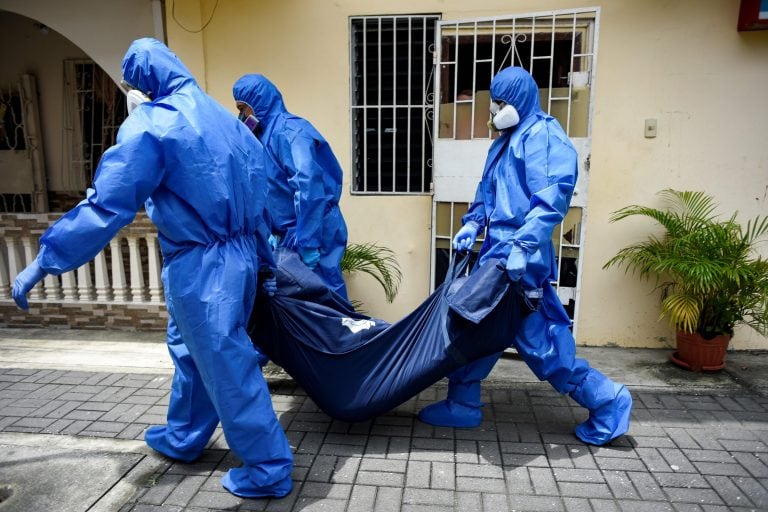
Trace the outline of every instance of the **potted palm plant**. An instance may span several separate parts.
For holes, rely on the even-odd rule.
[[[380,284],[384,291],[387,302],[391,303],[397,294],[399,285],[402,278],[402,274],[394,253],[391,249],[372,243],[352,243],[347,246],[340,264],[341,271],[348,274],[360,272],[370,275]],[[351,301],[354,307],[359,310],[361,305],[358,301]]]
[[[755,247],[768,233],[768,217],[757,217],[742,225],[736,220],[736,214],[724,219],[715,214],[717,205],[713,197],[703,192],[681,191],[666,189],[659,193],[668,205],[665,209],[631,205],[611,213],[611,223],[633,216],[649,217],[659,223],[664,230],[661,235],[650,234],[646,240],[624,247],[602,267],[620,266],[644,279],[654,278],[661,293],[661,318],[666,317],[677,332],[677,351],[671,355],[673,363],[693,371],[715,371],[724,367],[726,350],[737,324],[749,325],[763,335],[768,335],[768,261],[756,254]]]

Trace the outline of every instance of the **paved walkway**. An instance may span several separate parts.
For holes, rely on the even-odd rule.
[[[692,375],[668,364],[665,351],[580,348],[579,353],[612,377],[629,383],[635,402],[630,433],[607,447],[586,447],[571,432],[587,413],[534,378],[519,360],[505,357],[484,389],[485,423],[478,429],[433,428],[414,419],[417,409],[445,395],[445,383],[439,383],[393,411],[370,422],[350,424],[333,420],[320,411],[292,380],[273,367],[268,375],[275,408],[295,453],[294,491],[282,500],[244,500],[227,493],[218,482],[224,471],[239,464],[218,431],[202,458],[194,464],[175,463],[153,453],[141,441],[146,426],[164,423],[170,381],[169,364],[150,356],[147,371],[124,360],[128,351],[162,354],[163,344],[144,338],[130,348],[106,333],[87,333],[88,339],[75,339],[78,333],[59,334],[59,350],[51,349],[52,333],[0,329],[0,510],[216,511],[221,510],[295,511],[569,511],[677,511],[768,510],[768,403],[763,380],[768,354],[729,354],[729,372],[712,375]],[[89,371],[74,371],[68,345],[79,351]],[[88,354],[89,344],[100,359],[97,364]],[[35,356],[21,361],[25,349]],[[66,369],[55,369],[57,357]],[[123,360],[108,360],[111,352]]]

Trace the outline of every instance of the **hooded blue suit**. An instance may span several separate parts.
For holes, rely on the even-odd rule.
[[[263,75],[249,74],[240,78],[233,86],[234,99],[251,107],[260,123],[255,133],[276,162],[269,176],[268,209],[272,219],[272,232],[280,238],[280,246],[295,250],[306,249],[319,249],[320,259],[315,271],[331,289],[346,299],[347,293],[340,266],[347,242],[347,228],[339,207],[342,183],[342,169],[326,140],[308,121],[288,112],[278,89]]]
[[[72,270],[93,258],[124,225],[129,224],[142,204],[157,228],[163,260],[162,278],[170,317],[167,340],[175,368],[166,426],[148,429],[145,439],[150,446],[173,459],[192,461],[201,454],[220,420],[227,442],[245,466],[230,470],[221,481],[230,492],[246,497],[283,496],[291,490],[292,457],[288,443],[276,417],[259,363],[262,358],[251,343],[246,328],[257,291],[258,271],[275,267],[264,221],[266,168],[265,153],[242,124],[199,88],[189,71],[165,45],[153,39],[139,39],[129,47],[122,64],[124,81],[149,95],[152,101],[141,105],[121,125],[116,144],[104,153],[86,199],[65,215],[42,236],[38,263],[46,273],[57,274]]]
[[[503,131],[491,145],[475,198],[462,222],[473,222],[488,231],[478,257],[478,266],[493,258],[505,260],[515,245],[527,253],[528,262],[521,280],[523,289],[542,296],[538,309],[527,316],[513,342],[519,354],[540,380],[548,380],[559,393],[567,393],[578,403],[590,411],[589,419],[575,428],[577,436],[585,442],[600,445],[627,432],[632,399],[625,387],[614,383],[583,360],[575,357],[575,342],[569,328],[571,322],[550,282],[556,280],[557,267],[555,250],[551,239],[553,231],[567,213],[577,178],[577,153],[557,121],[540,109],[538,85],[528,72],[518,67],[509,67],[498,73],[492,81],[490,91],[492,100],[500,100],[515,107],[520,117],[519,124]],[[470,364],[451,375],[447,400],[427,407],[420,412],[420,418],[428,423],[450,426],[471,426],[480,422],[480,381],[488,375],[501,354],[496,354]]]

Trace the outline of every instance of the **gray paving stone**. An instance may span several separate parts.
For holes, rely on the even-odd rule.
[[[638,493],[641,499],[646,501],[661,500],[666,500],[666,496],[662,490],[651,475],[647,473],[635,472],[626,472]]]
[[[589,501],[593,511],[596,512],[619,512],[619,507],[616,501],[603,499],[590,499]]]
[[[447,506],[453,506],[455,496],[455,492],[451,490],[423,489],[405,488],[403,496],[403,503],[413,504]]]
[[[654,476],[661,487],[703,488],[709,488],[710,486],[703,476],[696,474],[672,473],[656,473]]]
[[[628,475],[622,471],[605,471],[603,476],[607,484],[616,499],[638,499],[639,497]]]
[[[514,468],[509,468],[505,470],[505,478],[507,485],[507,492],[510,494],[534,494],[534,490],[528,470],[524,467],[516,467]]]
[[[402,500],[402,489],[393,487],[379,487],[377,490],[373,512],[399,512]]]
[[[519,496],[513,495],[509,497],[512,510],[524,512],[560,512],[566,510],[560,497],[554,496]]]
[[[455,467],[456,476],[461,477],[495,478],[501,479],[504,478],[504,473],[501,467],[488,464],[456,464]]]
[[[592,512],[592,508],[590,504],[588,499],[582,498],[563,498],[563,502],[565,506],[565,509],[569,512]]]
[[[558,486],[560,490],[560,494],[564,497],[597,498],[608,498],[612,497],[611,491],[607,484],[590,483],[560,482],[559,481]]]
[[[707,504],[718,505],[723,504],[723,501],[713,489],[695,489],[673,488],[666,488],[665,491],[672,502],[687,502],[701,504]]]
[[[300,496],[304,496],[320,498],[324,498],[340,500],[347,500],[350,496],[352,488],[352,485],[346,484],[330,484],[315,482],[305,482],[300,491]]]
[[[596,483],[603,483],[604,479],[601,471],[597,470],[578,469],[558,468],[554,468],[553,471],[555,480],[559,482],[573,482]]]
[[[623,512],[675,512],[674,509],[670,503],[663,501],[637,501],[628,500],[619,502],[620,510]]]
[[[163,504],[166,505],[186,506],[192,499],[199,489],[204,483],[206,478],[202,476],[184,476],[180,482],[175,487],[165,500]]]
[[[381,486],[402,487],[405,481],[405,477],[404,473],[383,472],[373,471],[359,471],[357,474],[356,483],[362,485],[374,485]]]
[[[723,463],[711,462],[694,462],[695,466],[701,474],[708,475],[737,476],[748,476],[747,472],[741,465],[734,463],[729,463],[721,462]]]
[[[336,462],[331,478],[331,483],[344,484],[354,484],[356,476],[362,460],[359,458],[339,457]]]
[[[192,499],[189,504],[190,506],[195,507],[207,508],[215,510],[232,510],[239,506],[243,500],[225,491],[220,492],[200,491]]]
[[[536,494],[545,495],[559,495],[559,490],[555,480],[551,469],[547,468],[529,468],[528,471]]]
[[[406,486],[413,488],[430,488],[430,483],[431,463],[423,461],[408,461],[406,473]]]
[[[391,459],[373,459],[369,460],[362,460],[360,467],[360,471],[369,471],[392,472],[404,473],[407,467],[408,461]]]
[[[373,486],[353,485],[347,511],[348,512],[371,512],[374,508],[377,488]]]
[[[456,489],[455,465],[449,463],[433,462],[431,465],[431,471],[430,488],[435,489]]]
[[[463,511],[482,511],[482,497],[480,493],[468,492],[456,493],[456,512]]]
[[[483,510],[489,512],[506,512],[510,510],[507,494],[499,494],[483,493],[482,496]]]
[[[762,485],[758,480],[752,478],[738,477],[734,477],[730,479],[748,496],[750,500],[758,510],[768,510],[768,491],[766,491],[766,484],[765,480]]]

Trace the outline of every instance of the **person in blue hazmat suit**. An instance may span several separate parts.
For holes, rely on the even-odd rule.
[[[471,250],[481,229],[488,229],[479,253],[478,266],[493,258],[505,260],[507,273],[512,281],[520,281],[532,312],[526,317],[513,343],[519,354],[540,380],[548,380],[559,393],[567,393],[578,403],[589,410],[589,418],[576,427],[576,435],[586,443],[601,445],[625,433],[628,429],[632,400],[628,390],[589,366],[586,361],[575,357],[575,342],[569,328],[571,322],[551,284],[557,272],[554,246],[551,240],[553,230],[566,215],[577,178],[577,152],[556,120],[540,110],[538,86],[529,73],[520,67],[507,67],[494,77],[490,85],[492,124],[501,134],[491,145],[476,195],[453,242],[458,251]],[[476,427],[482,422],[481,381],[488,375],[501,353],[471,363],[450,375],[447,399],[421,409],[418,417],[428,424],[453,427]]]
[[[183,63],[161,41],[140,38],[131,44],[122,62],[123,80],[131,89],[128,105],[134,105],[135,93],[147,95],[119,128],[116,144],[104,153],[86,198],[43,233],[39,256],[16,278],[12,295],[20,307],[27,309],[26,293],[47,274],[57,275],[75,269],[93,258],[121,228],[131,222],[142,203],[157,229],[163,258],[162,277],[169,314],[167,341],[175,366],[166,425],[149,428],[144,437],[149,446],[170,458],[189,463],[199,457],[220,421],[229,446],[244,465],[230,470],[221,478],[224,488],[241,497],[283,497],[291,491],[292,453],[274,411],[259,362],[264,359],[251,342],[246,330],[260,279],[274,264],[264,213],[266,200],[266,155],[242,123],[201,90]],[[264,279],[263,288],[273,295],[276,288],[274,276]]]
[[[261,74],[247,74],[238,79],[233,87],[233,95],[242,120],[263,144],[277,164],[269,177],[268,209],[272,220],[272,234],[275,245],[296,251],[306,265],[319,275],[330,289],[347,299],[347,293],[340,266],[347,242],[347,228],[339,207],[342,183],[342,169],[326,140],[308,121],[287,111],[281,94],[273,83]]]

